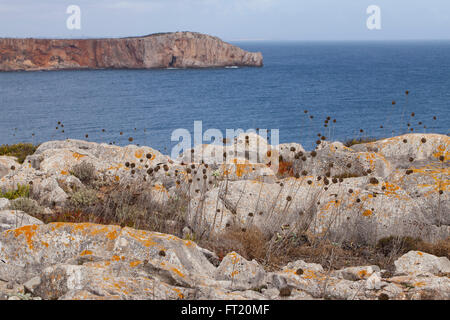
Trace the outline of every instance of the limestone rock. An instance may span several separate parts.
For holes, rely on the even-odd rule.
[[[10,168],[14,167],[18,168],[20,166],[16,160],[16,158],[8,156],[0,156],[0,178],[1,178],[14,171]]]
[[[394,262],[396,269],[396,274],[400,275],[421,274],[429,273],[434,275],[445,274],[450,274],[450,262],[448,258],[444,257],[437,257],[430,254],[418,251],[411,251],[401,257]]]
[[[0,210],[3,210],[8,208],[10,204],[10,201],[8,199],[4,198],[0,198]]]
[[[440,156],[444,156],[446,162],[450,160],[449,153],[450,139],[447,135],[431,134],[409,134],[381,140],[370,143],[360,144],[351,147],[356,151],[377,152],[383,156],[396,168],[403,166],[405,164],[409,163],[409,158],[412,158],[416,161],[421,160],[434,161],[438,161]]]
[[[251,261],[248,261],[241,256],[235,252],[231,252],[224,257],[218,268],[214,271],[214,276],[216,280],[228,280],[232,281],[234,285],[238,287],[242,285],[249,289],[258,287],[261,285],[265,275],[265,271],[255,260]]]
[[[29,215],[22,211],[12,210],[0,210],[0,232],[11,229],[14,229],[26,226],[33,225],[39,225],[43,224],[41,221]]]
[[[340,278],[352,281],[366,280],[371,277],[371,276],[377,272],[380,272],[380,268],[377,266],[366,266],[364,267],[350,267],[339,270],[334,272],[333,274],[338,278]]]

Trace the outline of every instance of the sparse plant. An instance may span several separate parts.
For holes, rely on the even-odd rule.
[[[76,177],[84,184],[90,184],[95,178],[96,174],[96,170],[94,165],[88,162],[84,161],[80,163],[75,165],[74,165],[70,171],[71,174]]]
[[[69,203],[72,208],[78,210],[82,210],[87,208],[93,205],[98,200],[97,195],[97,191],[87,188],[83,188],[74,192],[70,195]]]
[[[27,156],[30,155],[34,154],[38,147],[37,145],[34,145],[30,143],[18,143],[20,144],[8,145],[8,144],[0,146],[0,156],[11,156],[16,157],[18,162],[22,164]]]
[[[15,210],[22,211],[30,215],[35,216],[40,214],[43,212],[43,208],[34,200],[29,198],[17,198],[11,202],[9,207],[11,210]]]
[[[3,193],[0,192],[0,198],[6,198],[10,200],[14,200],[20,198],[28,198],[30,194],[30,186],[28,185],[24,185],[18,184],[17,189],[10,190]]]

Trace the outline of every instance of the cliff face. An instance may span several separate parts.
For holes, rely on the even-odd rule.
[[[157,34],[141,37],[114,39],[12,39],[8,38],[0,39],[0,71],[79,69],[124,68],[196,68],[234,66],[252,66],[259,67],[263,65],[263,58],[261,53],[251,53],[224,42],[218,38],[203,34],[188,32],[178,32],[174,33]]]

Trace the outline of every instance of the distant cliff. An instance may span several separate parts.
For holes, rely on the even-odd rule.
[[[134,68],[138,69],[157,68],[197,68],[235,66],[250,66],[259,67],[263,65],[263,58],[261,53],[251,53],[224,42],[217,37],[191,32],[178,32],[155,34],[146,36],[115,39],[22,39],[0,38],[0,71],[37,70],[86,69],[121,68]]]

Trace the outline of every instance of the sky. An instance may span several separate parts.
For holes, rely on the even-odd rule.
[[[80,38],[91,37],[113,37],[138,36],[159,32],[182,31],[195,31],[217,36],[227,41],[253,40],[381,40],[450,39],[450,0],[269,0],[69,0],[0,0],[0,37]],[[69,30],[65,24],[70,15],[66,13],[68,5],[78,5],[81,10],[81,29]],[[377,5],[381,11],[381,30],[368,30],[366,23],[369,16],[366,11],[370,5]]]

